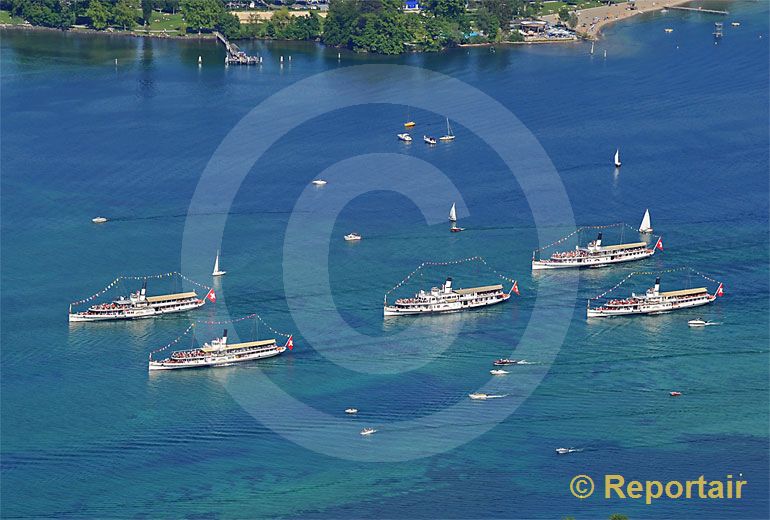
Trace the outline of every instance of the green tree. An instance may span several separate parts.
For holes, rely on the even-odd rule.
[[[288,39],[289,30],[292,24],[292,17],[287,8],[283,8],[274,12],[272,18],[269,20],[272,27],[273,37],[280,39]]]
[[[151,22],[151,18],[153,10],[153,0],[141,0],[142,18],[145,25],[149,25]]]
[[[446,18],[452,20],[457,20],[465,14],[465,0],[434,0],[431,4],[431,9],[435,16]]]
[[[219,20],[221,12],[224,8],[219,0],[180,0],[180,10],[188,26],[199,32],[204,29],[213,29]]]
[[[103,3],[98,0],[91,0],[88,8],[85,14],[91,21],[90,26],[97,30],[102,30],[107,28],[109,17],[110,19],[110,13],[107,7]]]
[[[499,23],[500,28],[507,29],[513,16],[512,0],[486,0],[484,3],[485,8],[497,18]]]
[[[214,28],[228,38],[236,38],[240,36],[241,29],[240,28],[240,21],[237,16],[223,9],[219,13]]]
[[[381,0],[381,8],[377,11],[369,12],[359,19],[352,40],[354,50],[384,54],[398,54],[404,51],[404,43],[410,38],[406,29],[406,16],[401,9],[402,5],[400,0]]]
[[[114,24],[121,27],[125,30],[132,29],[136,24],[136,8],[131,4],[129,0],[120,0],[114,7],[112,11],[112,20]]]
[[[610,514],[609,520],[629,520],[627,516],[620,514],[612,514],[611,516]]]
[[[338,46],[351,46],[353,32],[357,22],[362,12],[359,0],[330,0],[328,14],[324,22],[323,40],[327,45]]]
[[[567,24],[570,28],[574,29],[577,26],[578,22],[578,17],[576,13],[575,12],[571,12],[568,17]]]
[[[476,26],[479,31],[487,35],[490,40],[494,40],[496,37],[500,27],[500,21],[495,15],[485,8],[481,8],[477,10],[475,17]]]

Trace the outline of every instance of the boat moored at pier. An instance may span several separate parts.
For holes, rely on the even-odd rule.
[[[589,301],[587,307],[587,317],[607,317],[625,315],[658,314],[705,305],[711,303],[719,296],[724,294],[722,282],[719,284],[714,294],[710,293],[706,287],[693,288],[663,292],[660,291],[660,278],[656,278],[654,286],[650,288],[643,294],[632,293],[630,297],[619,299],[610,299],[598,307],[592,308]]]
[[[277,344],[275,339],[270,339],[232,344],[227,344],[227,329],[225,329],[221,338],[214,339],[199,348],[175,351],[167,358],[160,360],[153,360],[151,353],[148,367],[150,371],[157,370],[172,370],[176,369],[226,366],[247,361],[272,357],[282,354],[287,348],[291,349],[293,345],[293,337],[289,337],[285,345],[281,346]]]
[[[101,303],[90,306],[86,311],[73,312],[70,305],[69,322],[86,322],[124,320],[150,318],[161,315],[188,311],[204,306],[205,300],[198,297],[195,291],[153,296],[146,296],[146,282],[144,282],[141,289],[135,293],[131,293],[128,297],[122,296],[108,303]],[[211,301],[215,301],[216,297],[212,289],[205,297]]]
[[[574,250],[555,252],[547,259],[537,259],[535,251],[532,260],[532,270],[540,270],[566,268],[597,267],[618,263],[643,259],[653,256],[657,250],[663,250],[662,238],[659,238],[652,248],[647,242],[624,243],[606,246],[602,244],[602,233],[600,232],[596,240],[591,242],[585,247],[576,246]]]
[[[455,312],[492,305],[506,301],[510,298],[512,292],[519,292],[515,282],[510,291],[504,291],[502,284],[460,289],[453,289],[452,280],[450,276],[441,287],[434,287],[429,291],[420,290],[414,297],[398,299],[392,305],[388,305],[386,300],[384,307],[384,317],[392,316],[413,315]]]

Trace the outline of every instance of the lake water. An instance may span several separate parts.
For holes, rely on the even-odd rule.
[[[44,32],[2,31],[2,100],[2,511],[7,517],[416,517],[605,518],[615,512],[638,518],[766,518],[768,514],[768,8],[765,2],[733,2],[722,41],[712,39],[714,16],[673,11],[643,16],[608,29],[592,58],[588,44],[464,49],[394,58],[359,56],[307,44],[245,43],[244,50],[265,57],[261,68],[223,67],[223,48],[211,42],[182,42]],[[538,163],[544,179],[559,180],[577,225],[637,224],[647,206],[666,249],[649,260],[582,273],[530,273],[531,250],[570,232],[568,219],[535,229],[535,211],[565,202],[526,188]],[[147,355],[182,334],[192,319],[215,320],[257,312],[276,330],[294,332],[296,349],[269,361],[221,369],[147,375]],[[117,276],[178,271],[216,289],[219,301],[191,314],[129,323],[67,325],[68,304],[97,292]],[[726,296],[706,308],[656,316],[587,322],[584,302],[636,271],[661,270],[689,266],[725,284]],[[382,322],[382,296],[422,262],[461,259],[481,255],[489,265],[428,266],[392,295],[404,296],[453,276],[458,286],[498,282],[496,272],[518,280],[522,295],[503,305],[469,314]],[[595,477],[618,472],[628,480],[717,479],[740,474],[749,482],[740,501],[660,500],[649,506],[638,500],[575,499],[567,488],[573,476],[583,473]],[[448,179],[462,197],[462,234],[447,233]],[[491,360],[509,355],[533,361],[490,383]],[[687,270],[663,276],[668,288],[714,284]],[[228,326],[239,338],[272,337],[266,326],[247,320]],[[423,132],[440,135],[451,116],[457,140],[430,148],[420,142]],[[434,89],[436,72],[466,84],[468,98]],[[468,403],[467,394],[480,388],[512,394],[497,401]],[[222,227],[223,278],[213,283],[209,273]],[[653,275],[639,275],[617,290],[623,295],[649,287]],[[395,140],[407,116],[418,123],[411,146]],[[428,457],[431,447],[467,434],[469,441]],[[149,292],[196,287],[163,280],[150,282]],[[508,110],[522,123],[511,142],[494,137],[507,135]],[[231,204],[225,195],[240,167],[247,172]],[[199,324],[195,337],[204,342],[220,331],[219,325]],[[691,330],[686,321],[699,315],[723,325]],[[606,240],[636,240],[636,232],[607,229]],[[477,112],[471,98],[478,93],[500,103]],[[514,150],[523,171],[511,175],[504,160]],[[104,297],[137,289],[136,282],[125,281]],[[624,166],[616,173],[610,159],[619,146]],[[365,235],[356,245],[341,240],[351,230]],[[328,186],[307,189],[312,178],[328,176]],[[584,450],[562,457],[553,450],[562,446]],[[370,438],[357,435],[364,425],[380,430]],[[339,202],[339,214],[325,214],[328,200]],[[105,226],[89,222],[97,214],[112,218]],[[361,409],[357,417],[343,416],[348,405]],[[360,197],[345,190],[358,184],[366,189]],[[524,401],[509,415],[505,402]],[[240,121],[265,100],[246,125]],[[417,193],[422,209],[404,193]]]

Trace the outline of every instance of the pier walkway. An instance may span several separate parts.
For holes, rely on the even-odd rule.
[[[678,10],[698,12],[712,14],[728,15],[728,11],[723,10],[709,9],[698,7],[675,6],[671,6],[667,9],[673,9]]]
[[[232,43],[223,35],[219,32],[215,30],[214,34],[218,40],[225,46],[227,53],[225,60],[225,65],[255,65],[260,62],[260,58],[256,56],[248,56],[245,52],[240,50],[238,46]]]

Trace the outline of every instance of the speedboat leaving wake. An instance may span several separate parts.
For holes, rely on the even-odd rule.
[[[473,400],[485,400],[498,398],[502,398],[507,396],[507,394],[501,395],[497,395],[482,393],[471,393],[470,395],[469,393],[469,398]]]

